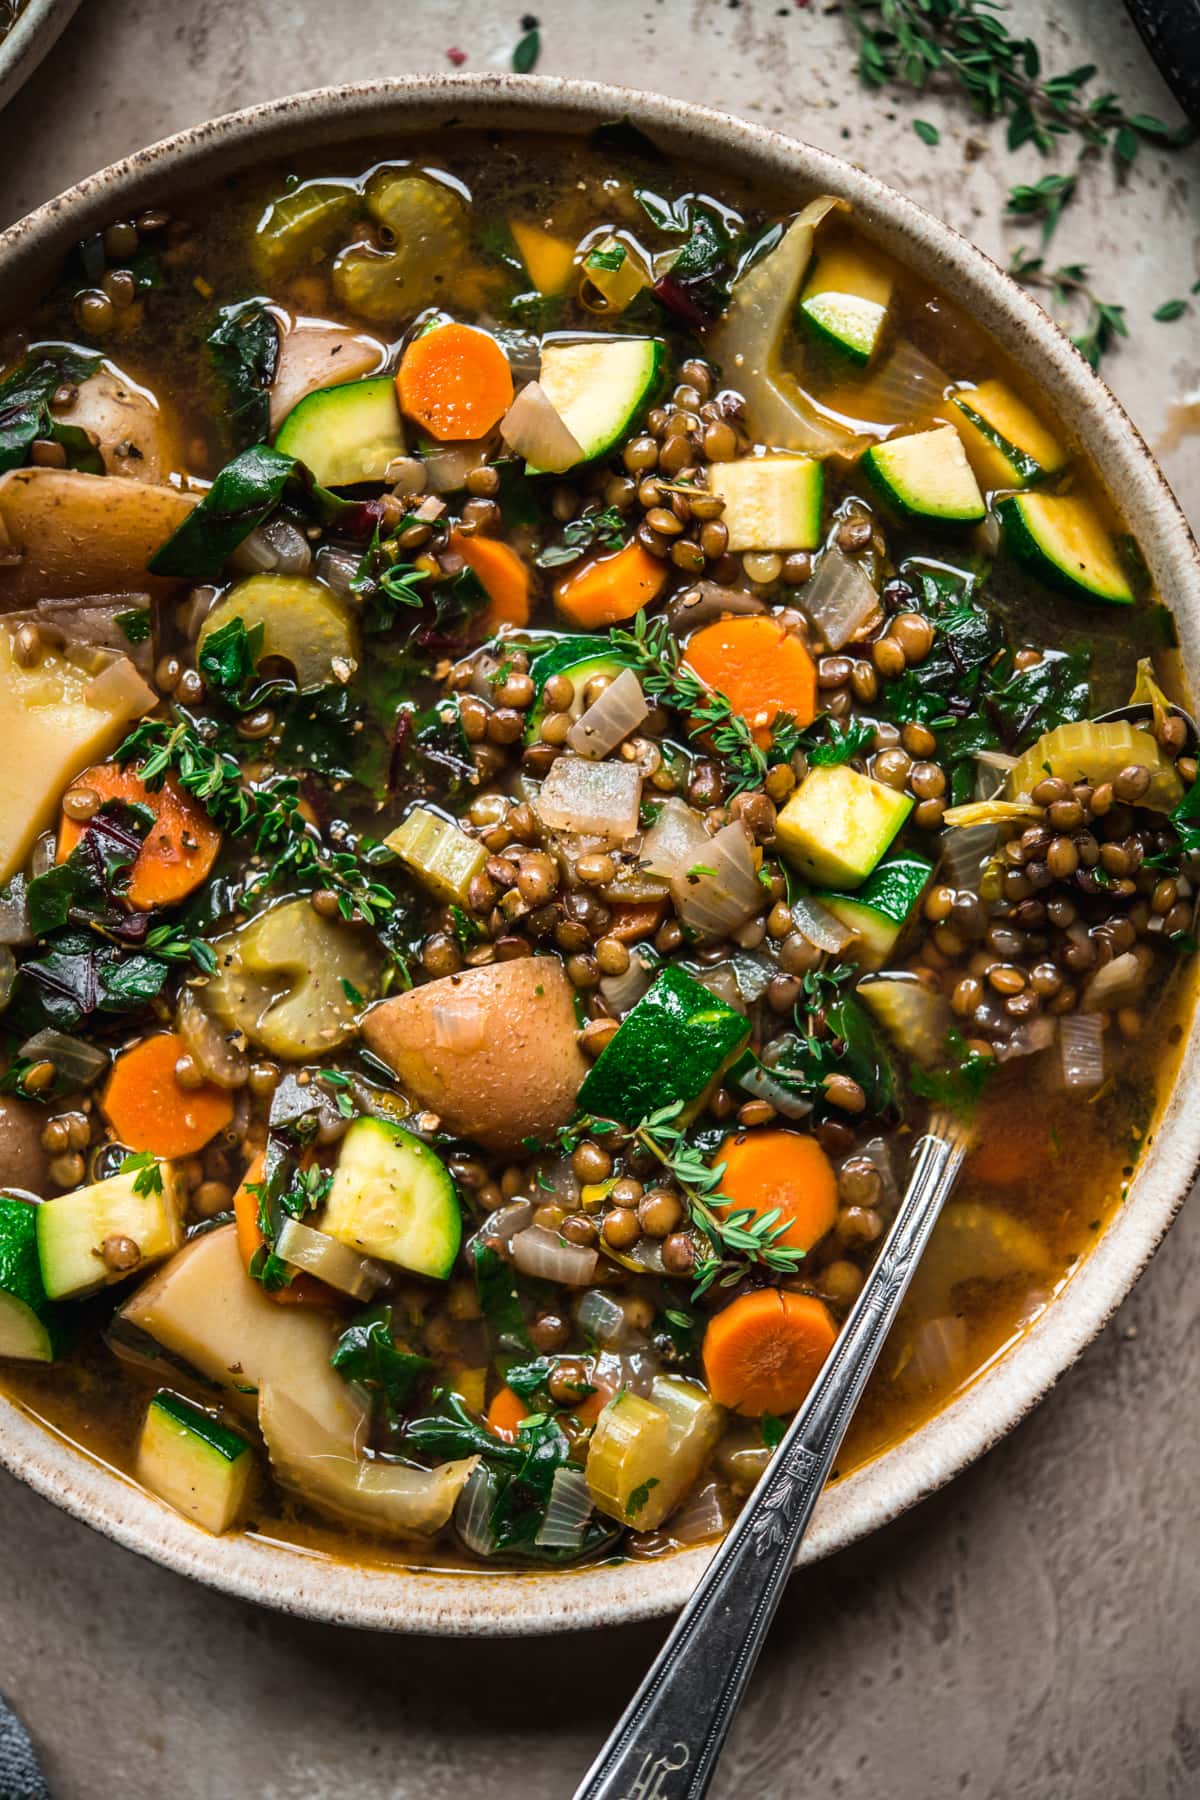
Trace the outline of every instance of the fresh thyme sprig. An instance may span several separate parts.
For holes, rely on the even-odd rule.
[[[731,795],[760,785],[771,766],[789,760],[800,742],[798,729],[789,714],[777,713],[771,723],[771,744],[766,750],[758,744],[749,724],[735,712],[726,696],[704,685],[682,662],[681,648],[664,616],[648,622],[644,612],[637,613],[632,629],[615,628],[609,633],[613,644],[637,671],[644,691],[664,706],[685,716],[688,737],[705,737],[733,779]]]
[[[739,1208],[719,1191],[724,1165],[709,1167],[700,1151],[688,1143],[678,1121],[683,1105],[677,1101],[648,1116],[635,1129],[633,1136],[661,1165],[683,1193],[693,1222],[708,1240],[709,1252],[696,1266],[694,1296],[700,1295],[715,1283],[730,1286],[745,1274],[748,1263],[782,1274],[794,1274],[803,1260],[804,1251],[778,1242],[789,1226],[778,1207],[760,1215],[747,1208]]]
[[[353,854],[329,849],[308,825],[300,810],[299,783],[283,776],[260,788],[245,787],[236,761],[204,743],[191,723],[149,720],[135,727],[116,752],[118,762],[138,761],[140,778],[151,788],[172,772],[181,786],[198,800],[215,824],[231,835],[246,839],[253,853],[271,859],[245,892],[249,901],[263,888],[289,881],[300,887],[326,887],[336,894],[340,911],[346,919],[358,918],[371,925],[395,905],[391,889],[369,879]]]
[[[1070,264],[1048,271],[1043,257],[1029,257],[1018,247],[1009,266],[1009,273],[1025,285],[1049,290],[1056,306],[1062,309],[1081,302],[1086,304],[1086,321],[1082,330],[1072,337],[1072,341],[1094,369],[1098,369],[1104,354],[1111,349],[1116,338],[1128,336],[1123,306],[1099,299],[1090,286],[1088,267],[1083,264]]]

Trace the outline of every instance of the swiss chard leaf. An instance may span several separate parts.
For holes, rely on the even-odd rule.
[[[369,633],[385,632],[395,621],[398,613],[404,610],[421,610],[425,595],[419,590],[428,583],[428,574],[414,565],[395,560],[391,540],[381,541],[378,525],[350,583],[351,590],[363,603],[362,626]]]
[[[257,663],[262,651],[265,627],[260,620],[248,629],[240,616],[235,616],[204,639],[199,651],[198,666],[208,688],[237,711],[247,710],[252,704],[257,686]]]
[[[1078,648],[1068,651],[1045,649],[1039,662],[1026,669],[1014,669],[1005,679],[989,682],[986,701],[988,711],[995,721],[1007,746],[1016,751],[1046,731],[1061,724],[1088,717],[1091,702],[1089,674],[1091,657],[1089,650]]]
[[[66,925],[69,919],[109,919],[120,916],[118,901],[128,887],[129,873],[155,817],[150,807],[120,800],[109,800],[88,821],[76,845],[62,862],[28,882],[26,896],[30,928],[37,939]]]
[[[303,463],[262,443],[239,452],[218,474],[206,495],[147,564],[151,574],[203,582],[218,580],[226,560],[250,532],[286,500],[326,523],[346,523],[373,516],[360,503],[342,500],[318,485]]]
[[[347,1380],[359,1383],[370,1393],[373,1403],[390,1424],[406,1411],[433,1366],[429,1358],[401,1350],[393,1337],[393,1307],[385,1304],[359,1314],[339,1336],[331,1357],[332,1366]]]
[[[519,1295],[511,1266],[491,1247],[477,1240],[472,1248],[476,1287],[484,1318],[500,1348],[516,1351],[528,1351],[531,1346]]]
[[[103,473],[103,462],[88,436],[79,428],[58,423],[48,408],[55,390],[64,383],[76,384],[90,377],[100,365],[100,356],[82,353],[65,346],[53,346],[32,353],[0,383],[0,473],[24,465],[33,441],[44,437],[62,443],[71,465],[92,473]]]
[[[159,994],[169,971],[167,963],[149,954],[123,954],[117,946],[89,932],[63,934],[43,956],[25,961],[21,966],[5,1021],[25,1036],[46,1025],[70,1033],[86,1021],[98,1022],[97,1015],[138,1013]]]
[[[969,1049],[959,1031],[951,1031],[946,1038],[944,1066],[930,1071],[915,1065],[909,1072],[909,1082],[913,1092],[937,1105],[943,1106],[967,1122],[973,1118],[985,1086],[997,1067],[996,1059]]]
[[[237,448],[264,442],[269,434],[269,391],[276,374],[279,351],[279,332],[277,321],[258,299],[222,308],[216,325],[206,340],[211,362],[225,390],[230,435]]]

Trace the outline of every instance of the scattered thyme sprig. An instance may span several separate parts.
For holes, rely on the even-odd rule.
[[[1030,257],[1019,247],[1009,266],[1009,273],[1025,285],[1049,290],[1058,308],[1066,308],[1081,302],[1086,303],[1086,321],[1082,330],[1072,337],[1073,342],[1094,369],[1098,369],[1103,356],[1113,345],[1115,338],[1128,336],[1123,306],[1099,299],[1090,286],[1087,265],[1071,264],[1048,271],[1043,257]]]
[[[1107,91],[1088,96],[1085,92],[1098,72],[1095,65],[1082,65],[1061,75],[1043,76],[1039,48],[1030,38],[1012,36],[1000,15],[1007,10],[1004,0],[856,0],[852,14],[860,39],[860,75],[872,87],[898,80],[920,91],[938,79],[960,88],[986,119],[1007,118],[1007,141],[1010,151],[1030,142],[1045,156],[1064,138],[1074,138],[1081,158],[1110,148],[1119,174],[1127,173],[1144,142],[1175,149],[1193,140],[1191,126],[1173,127],[1153,115],[1128,111],[1117,94]],[[1042,218],[1046,239],[1077,188],[1075,175],[1064,175],[1030,186],[1019,184],[1009,192],[1010,211]]]
[[[198,800],[213,822],[230,835],[246,839],[253,853],[270,859],[248,889],[246,899],[252,899],[259,889],[289,880],[301,887],[326,887],[336,894],[341,915],[373,923],[394,905],[394,896],[386,886],[370,880],[352,853],[329,850],[309,827],[301,812],[298,782],[282,777],[261,788],[246,788],[235,760],[203,743],[195,728],[186,720],[178,723],[150,720],[135,727],[116,752],[117,762],[138,761],[140,778],[151,788],[172,772],[182,787]]]
[[[789,760],[799,744],[799,730],[789,715],[777,712],[771,724],[771,745],[764,751],[747,722],[735,713],[727,697],[705,686],[682,662],[681,648],[664,616],[648,622],[644,612],[637,613],[632,630],[613,628],[610,640],[637,671],[644,691],[662,705],[685,716],[688,737],[706,737],[715,755],[723,761],[733,779],[731,795],[760,785],[772,765]]]
[[[803,1260],[804,1251],[778,1242],[789,1226],[777,1207],[758,1216],[749,1208],[738,1208],[719,1191],[724,1164],[710,1169],[699,1150],[687,1143],[678,1119],[683,1105],[677,1101],[648,1116],[634,1129],[633,1138],[654,1156],[684,1194],[693,1222],[707,1239],[711,1252],[696,1265],[694,1296],[699,1296],[715,1283],[729,1286],[745,1275],[747,1264],[756,1264],[777,1273],[794,1274]],[[717,1205],[730,1210],[715,1211]]]

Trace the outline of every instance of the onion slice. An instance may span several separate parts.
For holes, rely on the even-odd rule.
[[[574,755],[562,755],[550,766],[533,806],[542,824],[551,830],[563,830],[594,835],[613,845],[637,835],[642,781],[642,776],[634,764],[619,762],[596,762]]]
[[[530,381],[519,393],[500,425],[501,437],[515,454],[524,457],[533,470],[560,474],[584,461],[583,450],[537,381]]]
[[[1137,996],[1144,984],[1145,972],[1142,962],[1134,952],[1128,951],[1119,955],[1095,972],[1088,981],[1081,996],[1080,1009],[1084,1012],[1100,1012],[1124,1005]]]
[[[594,1510],[591,1493],[582,1470],[564,1466],[557,1469],[553,1477],[545,1513],[534,1539],[536,1547],[570,1552],[580,1549]]]
[[[369,1258],[355,1253],[342,1243],[290,1216],[282,1224],[275,1245],[277,1255],[291,1266],[311,1274],[331,1287],[356,1299],[368,1299],[388,1282],[389,1274],[383,1267]]]
[[[942,369],[908,340],[900,342],[871,378],[859,391],[853,404],[855,414],[860,420],[889,425],[913,423],[937,412],[943,401],[951,380]]]
[[[84,698],[87,704],[99,710],[119,713],[128,718],[139,717],[152,710],[159,704],[159,696],[146,682],[128,657],[122,655],[115,658],[90,681],[84,691]]]
[[[1059,1020],[1060,1057],[1065,1085],[1071,1092],[1089,1092],[1099,1088],[1105,1079],[1105,1057],[1103,1041],[1103,1025],[1098,1013],[1075,1013],[1063,1014]]]
[[[766,891],[758,878],[749,837],[741,823],[731,822],[708,840],[697,861],[684,872],[682,879],[671,882],[678,916],[687,928],[713,938],[723,938],[765,906]]]
[[[570,727],[566,740],[568,747],[579,755],[593,759],[603,758],[642,724],[650,711],[637,675],[629,668],[622,671]]]
[[[464,1545],[474,1554],[486,1558],[495,1552],[496,1538],[489,1522],[498,1496],[498,1484],[495,1476],[481,1461],[475,1468],[462,1490],[453,1515],[455,1528]]]
[[[626,1015],[649,988],[654,976],[654,966],[649,956],[643,954],[640,945],[631,948],[629,966],[622,974],[603,977],[599,984],[599,990],[612,1017],[620,1019]]]
[[[823,551],[812,579],[798,592],[798,603],[833,651],[840,650],[879,609],[879,597],[860,560],[848,557],[834,544]]]
[[[50,1061],[65,1081],[83,1088],[92,1086],[109,1067],[109,1057],[105,1052],[89,1042],[51,1028],[43,1028],[19,1046],[18,1057],[31,1062]]]
[[[677,1542],[689,1545],[704,1542],[723,1535],[728,1523],[718,1482],[710,1479],[694,1489],[668,1519],[663,1528],[667,1535]]]
[[[0,944],[14,946],[26,946],[34,941],[29,922],[26,892],[26,877],[18,872],[0,891]]]
[[[838,955],[857,935],[833,914],[809,897],[801,897],[792,903],[791,912],[797,931],[819,950]]]
[[[531,1225],[512,1239],[512,1256],[515,1266],[526,1275],[572,1287],[586,1286],[594,1279],[598,1253],[593,1249],[569,1243],[540,1226]]]

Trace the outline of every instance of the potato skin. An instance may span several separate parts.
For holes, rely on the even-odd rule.
[[[499,1153],[516,1152],[528,1136],[544,1137],[570,1120],[587,1065],[579,1049],[572,987],[558,958],[537,956],[466,970],[382,1001],[365,1016],[362,1029],[367,1047],[394,1069],[403,1086],[420,1105],[438,1114],[447,1128]],[[473,999],[481,1008],[481,1041],[472,1049],[438,1045],[435,1033],[435,1009],[454,1001],[460,1010]]]
[[[43,1195],[49,1186],[47,1155],[41,1144],[41,1132],[50,1114],[36,1104],[3,1094],[0,1098],[0,1189],[19,1189]]]

